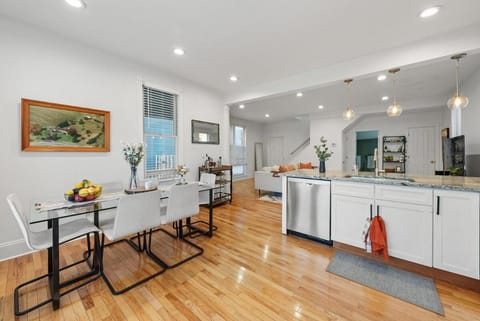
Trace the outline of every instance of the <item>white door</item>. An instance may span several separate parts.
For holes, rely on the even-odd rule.
[[[390,201],[376,200],[376,206],[378,206],[379,214],[384,220],[386,228],[389,255],[406,260],[431,267],[432,265],[432,206],[418,205]]]
[[[268,149],[268,159],[269,165],[280,165],[284,164],[284,138],[285,137],[282,136],[278,137],[271,137],[269,138]]]
[[[408,132],[406,152],[407,158],[406,171],[407,175],[434,175],[435,169],[435,163],[436,137],[437,139],[436,127],[433,126],[429,127],[408,128]]]
[[[479,233],[479,194],[471,192],[463,192],[440,190],[434,190],[434,254],[433,259],[434,267],[473,278],[479,279],[480,242]]]

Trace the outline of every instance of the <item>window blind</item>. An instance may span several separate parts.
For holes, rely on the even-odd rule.
[[[177,164],[177,95],[143,85],[143,110],[144,128],[145,158],[145,178],[150,178],[167,179],[175,177],[175,168]]]

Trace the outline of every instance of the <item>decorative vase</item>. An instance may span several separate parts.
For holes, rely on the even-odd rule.
[[[326,169],[325,168],[325,160],[320,160],[319,163],[319,173],[325,173]]]
[[[137,170],[136,166],[131,166],[131,174],[130,178],[129,189],[133,190],[136,189],[137,189],[137,178],[136,176]]]

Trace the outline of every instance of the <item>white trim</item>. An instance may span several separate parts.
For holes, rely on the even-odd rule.
[[[28,248],[23,238],[21,239],[5,242],[0,244],[0,261],[3,261],[34,252]]]

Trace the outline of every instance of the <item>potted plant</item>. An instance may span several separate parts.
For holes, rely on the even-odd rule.
[[[321,173],[325,173],[325,161],[329,159],[333,154],[333,152],[328,150],[330,149],[327,146],[327,140],[323,135],[320,139],[320,144],[314,146],[315,152],[319,161],[319,172]]]

